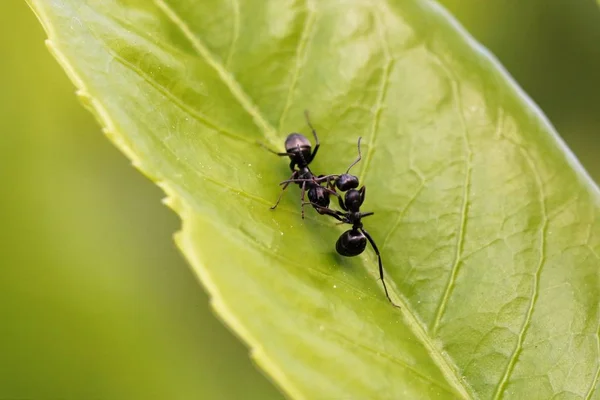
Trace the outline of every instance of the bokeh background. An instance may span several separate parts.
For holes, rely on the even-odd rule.
[[[281,395],[252,364],[243,345],[211,314],[207,297],[172,242],[172,234],[180,226],[177,217],[160,202],[163,193],[130,165],[129,161],[108,142],[89,113],[76,100],[73,87],[44,46],[45,33],[23,0],[2,0],[0,6],[0,399],[281,399]],[[600,11],[595,0],[444,0],[445,4],[478,40],[488,47],[541,107],[596,181],[600,180]]]

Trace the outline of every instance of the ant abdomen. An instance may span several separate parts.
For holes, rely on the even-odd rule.
[[[356,256],[360,254],[366,249],[367,239],[363,233],[357,230],[352,229],[343,233],[339,238],[336,243],[336,250],[340,255],[350,257]]]

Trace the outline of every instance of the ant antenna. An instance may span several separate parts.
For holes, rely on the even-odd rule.
[[[361,159],[361,150],[360,145],[362,137],[359,137],[358,142],[358,157],[349,167],[346,172],[346,174],[348,174],[351,168],[358,163]]]
[[[263,143],[259,141],[257,141],[257,145],[258,144],[265,149],[270,152],[276,155],[281,156],[291,156],[295,155],[293,153],[283,152],[278,152],[274,150],[273,150]]]
[[[319,142],[318,135],[317,137],[316,131],[311,122],[309,116],[309,111],[305,109],[304,112],[305,117],[307,124],[311,130],[313,135],[315,139],[315,146],[318,147],[320,143]],[[316,154],[316,149],[315,152]]]
[[[378,259],[378,263],[380,279],[382,283],[386,297],[393,306],[397,308],[402,308],[395,303],[390,297],[388,291],[384,278],[384,272],[380,253],[374,241],[368,232],[362,228],[359,228],[362,233],[366,236],[376,254]]]

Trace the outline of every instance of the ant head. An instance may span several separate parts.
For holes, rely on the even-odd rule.
[[[359,186],[359,181],[357,177],[346,173],[345,174],[341,174],[338,178],[335,183],[336,187],[341,191],[345,192],[351,189],[355,189]]]
[[[292,133],[285,139],[285,145],[286,151],[289,155],[290,159],[300,166],[305,166],[309,164],[311,160],[311,144],[309,140],[304,136],[298,133]]]
[[[344,200],[345,205],[350,212],[360,212],[360,207],[364,201],[364,197],[362,196],[360,191],[355,189],[351,189],[346,192]]]
[[[365,250],[366,246],[367,240],[364,234],[358,230],[351,229],[343,233],[339,238],[336,243],[336,250],[340,255],[349,257],[356,256],[360,254]]]

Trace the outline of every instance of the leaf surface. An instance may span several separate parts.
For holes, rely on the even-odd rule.
[[[494,61],[435,3],[422,0],[352,1],[234,0],[229,1],[147,0],[32,0],[32,5],[50,36],[49,46],[77,86],[82,101],[96,114],[109,138],[168,194],[168,204],[181,216],[183,227],[176,241],[211,294],[216,312],[250,345],[255,360],[288,395],[297,398],[521,398],[599,399],[600,301],[598,191],[543,116]],[[323,144],[312,167],[318,173],[342,173],[356,156],[356,138],[363,136],[363,159],[355,170],[368,188],[364,209],[376,213],[364,223],[382,251],[389,286],[400,310],[388,304],[379,285],[375,255],[370,249],[357,258],[340,258],[333,249],[337,237],[346,229],[308,209],[304,222],[300,217],[298,188],[290,187],[277,211],[269,210],[280,192],[277,183],[290,175],[287,164],[255,144],[260,141],[283,152],[283,140],[290,131],[309,133],[301,113],[308,107]]]

